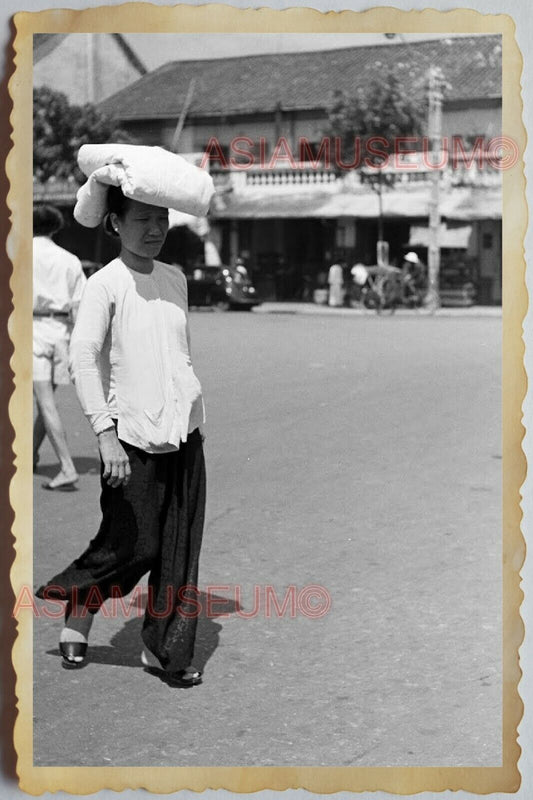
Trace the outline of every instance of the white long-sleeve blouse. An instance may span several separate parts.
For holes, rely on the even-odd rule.
[[[148,453],[167,452],[177,449],[191,431],[203,425],[205,414],[201,386],[191,364],[186,277],[178,268],[155,260],[151,274],[144,274],[129,268],[118,257],[88,279],[82,298],[70,345],[70,369],[83,410],[96,434],[118,421],[118,437]]]

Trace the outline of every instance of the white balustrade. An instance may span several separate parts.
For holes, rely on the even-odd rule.
[[[254,166],[249,168],[211,171],[217,189],[230,188],[237,190],[253,187],[272,187],[272,188],[321,186],[344,183],[346,187],[359,185],[368,181],[368,176],[373,173],[370,169],[354,170],[339,175],[333,168],[318,167],[314,169],[310,164],[299,163],[294,167],[287,165],[270,168]],[[451,154],[447,163],[441,170],[441,179],[445,186],[498,186],[501,181],[501,172],[485,161],[481,168],[474,161],[471,165],[460,162],[453,164]],[[433,170],[430,165],[433,158],[427,155],[424,159],[419,153],[396,163],[392,162],[384,168],[383,173],[388,176],[393,175],[400,185],[425,184],[430,182]],[[440,163],[441,155],[436,153],[435,162]]]

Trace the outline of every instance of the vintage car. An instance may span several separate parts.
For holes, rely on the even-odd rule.
[[[187,276],[189,300],[189,306],[212,306],[221,310],[236,309],[250,309],[260,304],[255,288],[250,279],[246,268],[242,266],[230,267],[224,265],[218,266],[209,266],[201,264],[195,266]]]

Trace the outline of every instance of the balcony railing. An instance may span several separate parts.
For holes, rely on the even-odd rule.
[[[213,170],[212,174],[217,190],[232,189],[238,191],[253,187],[270,187],[274,188],[349,185],[354,187],[368,184],[371,175],[377,171],[366,168],[339,173],[331,167],[320,166],[314,167],[310,164],[303,163],[292,167],[288,166],[271,168],[255,166],[248,168],[221,170]],[[450,163],[441,170],[441,181],[445,187],[499,186],[501,182],[501,171],[486,162],[480,167],[475,162],[471,164],[467,163]],[[434,170],[420,157],[415,160],[408,161],[384,168],[383,173],[394,178],[400,185],[424,185],[430,182]]]
[[[211,173],[217,189],[229,188],[240,189],[247,187],[266,186],[277,187],[333,184],[340,179],[333,169],[319,166],[315,168],[308,164],[299,164],[295,167],[288,166],[271,168],[254,166],[250,168],[229,170],[213,170]]]
[[[306,168],[295,169],[290,168],[283,170],[259,170],[246,173],[246,186],[272,186],[295,185],[305,185],[328,184],[335,183],[337,179],[337,175],[331,170]]]

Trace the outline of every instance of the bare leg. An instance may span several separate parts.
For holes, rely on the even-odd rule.
[[[44,427],[60,463],[60,473],[49,483],[49,488],[57,488],[63,485],[72,484],[78,477],[67,445],[66,436],[55,402],[52,384],[50,381],[34,381],[33,387],[38,409],[43,421]]]
[[[35,470],[39,460],[39,451],[46,434],[46,431],[43,418],[38,403],[37,405],[37,413],[34,421],[33,434],[33,466]]]

